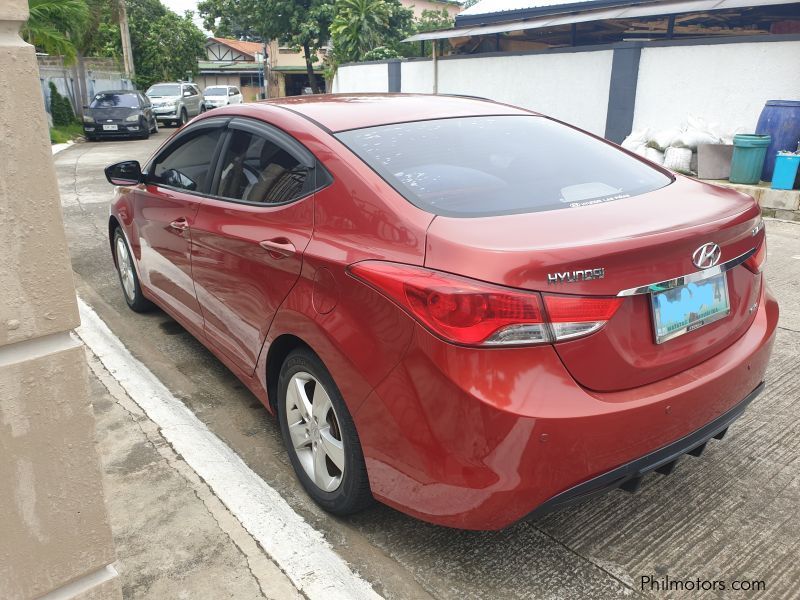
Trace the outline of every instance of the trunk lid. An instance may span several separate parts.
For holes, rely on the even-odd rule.
[[[702,245],[712,241],[721,247],[720,264],[742,255],[763,243],[764,230],[752,235],[761,215],[755,200],[744,194],[678,176],[672,184],[649,193],[602,204],[523,214],[474,218],[435,217],[428,230],[425,266],[515,288],[551,293],[593,296],[615,296],[625,290],[698,272],[691,255]],[[729,316],[657,345],[655,341],[650,294],[629,296],[603,329],[584,338],[556,343],[555,347],[566,367],[580,384],[592,390],[609,391],[638,387],[670,376],[717,354],[741,336],[755,317],[750,309],[760,293],[760,277],[740,265],[726,273],[731,310]]]

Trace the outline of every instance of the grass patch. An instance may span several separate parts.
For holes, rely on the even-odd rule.
[[[52,127],[50,129],[50,134],[51,144],[65,143],[75,139],[83,135],[83,128],[81,124],[77,123],[67,125]]]

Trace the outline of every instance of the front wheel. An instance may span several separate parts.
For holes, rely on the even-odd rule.
[[[181,127],[185,125],[188,121],[188,116],[186,111],[185,108],[181,110],[180,117],[179,126]]]
[[[155,134],[157,134],[159,129],[158,128],[158,122],[156,118],[153,118],[152,126],[150,129],[150,133]]]
[[[119,278],[123,291],[123,295],[129,307],[136,312],[144,312],[152,308],[152,303],[143,296],[137,274],[133,262],[133,258],[125,238],[120,229],[118,228],[114,231],[113,244],[116,264]]]
[[[309,349],[299,349],[290,353],[282,366],[278,382],[278,413],[283,439],[296,475],[305,490],[317,504],[327,511],[337,515],[346,515],[358,512],[370,505],[373,501],[360,442],[351,417],[337,387],[321,360]]]

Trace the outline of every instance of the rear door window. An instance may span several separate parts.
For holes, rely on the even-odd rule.
[[[298,198],[311,191],[310,170],[301,164],[299,160],[276,143],[254,132],[237,129],[231,129],[230,139],[221,162],[218,188],[216,195],[223,198],[259,204],[282,204]]]
[[[459,217],[475,217],[563,209],[607,202],[645,193],[668,185],[673,180],[662,172],[598,139],[544,117],[520,115],[508,115],[443,119],[394,124],[339,132],[336,136],[411,203],[431,213]]]

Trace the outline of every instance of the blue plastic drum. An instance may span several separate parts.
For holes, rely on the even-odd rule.
[[[800,100],[768,100],[762,110],[756,129],[757,134],[770,135],[771,143],[767,150],[765,161],[761,175],[761,179],[765,181],[772,181],[776,155],[778,151],[796,151],[800,142]]]

